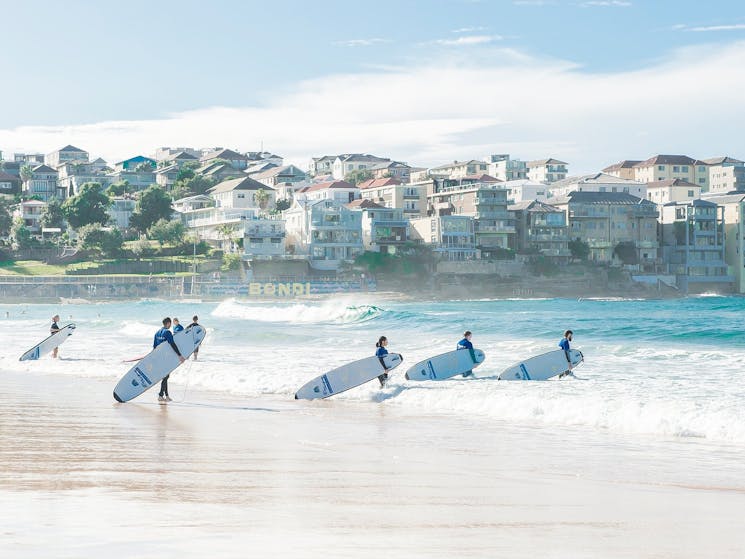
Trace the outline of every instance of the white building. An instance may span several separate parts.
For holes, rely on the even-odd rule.
[[[527,179],[521,179],[519,180],[511,180],[499,185],[499,186],[507,191],[507,196],[508,204],[515,204],[526,201],[531,201],[536,200],[545,202],[547,198],[547,184],[537,182]]]
[[[348,182],[341,180],[313,183],[296,191],[295,196],[296,199],[304,199],[312,201],[319,200],[333,200],[341,204],[346,204],[360,198],[360,188]]]
[[[46,155],[44,159],[45,164],[56,169],[60,164],[71,162],[77,162],[84,163],[89,161],[89,153],[72,145],[68,145],[58,150],[56,150]]]
[[[527,179],[527,162],[516,159],[511,159],[509,154],[494,154],[485,158],[488,164],[487,173],[503,182],[512,181],[523,180]]]
[[[17,205],[13,212],[13,216],[22,218],[26,227],[30,230],[29,231],[35,234],[41,232],[40,219],[48,203],[38,200],[26,200]]]
[[[675,179],[681,179],[700,186],[703,192],[708,191],[709,183],[709,175],[708,164],[703,161],[699,161],[684,155],[669,155],[659,154],[634,165],[635,180],[643,183]]]
[[[380,179],[372,179],[359,184],[361,198],[389,208],[400,209],[407,218],[418,217],[425,213],[427,208],[426,197],[427,183],[411,183],[405,184],[397,178],[384,178]]]
[[[389,254],[393,254],[410,239],[410,221],[404,217],[402,208],[389,208],[376,203],[368,199],[359,199],[346,205],[353,210],[360,211],[362,215],[362,229],[363,243],[366,250]]]
[[[695,200],[701,197],[701,187],[682,179],[670,179],[666,180],[647,183],[647,199],[659,205],[666,204],[670,202],[683,202]]]
[[[709,175],[709,192],[720,194],[737,191],[745,191],[745,162],[734,158],[725,156],[721,157],[703,160],[708,165]]]
[[[351,172],[354,171],[365,170],[384,162],[390,162],[390,158],[383,158],[367,154],[344,154],[336,157],[333,163],[332,170],[333,179],[342,180]]]
[[[618,177],[604,173],[595,173],[593,174],[567,178],[549,185],[547,194],[549,198],[556,198],[565,196],[572,192],[620,192],[630,194],[639,198],[646,198],[646,184]]]
[[[473,217],[462,215],[435,215],[411,220],[411,234],[413,239],[418,240],[433,247],[433,251],[445,260],[458,261],[479,259],[479,252],[476,247],[475,232],[475,221]]]
[[[295,198],[292,207],[284,212],[286,223],[288,253],[306,256],[312,270],[335,272],[344,264],[352,264],[354,260],[364,249],[362,239],[361,212],[352,210],[332,199],[311,200]]]
[[[567,163],[553,158],[537,160],[527,162],[527,177],[535,182],[552,183],[565,179],[567,175]]]
[[[129,227],[129,220],[136,207],[136,203],[133,198],[116,197],[112,199],[112,203],[107,212],[111,218],[111,222],[119,229],[125,229]]]
[[[47,165],[40,165],[33,168],[31,178],[23,183],[23,191],[27,196],[38,196],[41,200],[46,201],[54,197],[65,198],[65,194],[64,190],[58,190],[58,172]]]
[[[276,203],[276,191],[272,188],[248,177],[243,178],[231,179],[222,182],[209,189],[208,192],[215,201],[217,207],[232,208],[249,208],[270,209],[274,207]],[[267,198],[262,201],[262,195]]]

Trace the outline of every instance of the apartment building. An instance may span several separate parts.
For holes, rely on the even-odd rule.
[[[551,205],[559,208],[567,214],[569,237],[587,243],[590,249],[589,259],[593,261],[607,263],[613,261],[615,248],[621,243],[633,243],[636,251],[638,262],[643,265],[654,265],[658,259],[657,218],[659,214],[656,205],[650,201],[622,192],[584,192],[574,191],[563,197],[551,199]]]
[[[71,145],[67,145],[46,155],[44,158],[44,163],[52,168],[56,169],[60,165],[64,163],[75,162],[84,163],[89,161],[89,153],[81,149]]]
[[[365,250],[387,254],[393,254],[410,239],[410,221],[404,217],[403,210],[399,208],[389,208],[363,198],[347,204],[348,208],[361,212],[362,237]]]
[[[431,177],[451,179],[459,179],[487,174],[488,168],[488,162],[477,160],[469,160],[467,161],[454,161],[451,163],[431,168],[427,170],[427,175]]]
[[[738,192],[731,194],[712,194],[707,196],[706,200],[715,204],[723,209],[724,227],[724,256],[729,275],[733,277],[734,289],[737,293],[745,293],[745,192]]]
[[[735,278],[729,274],[725,259],[724,208],[711,201],[700,199],[684,202],[672,202],[661,206],[661,238],[665,261],[669,263],[669,272],[676,275],[678,286],[684,294],[713,291],[728,292],[732,290]]]
[[[523,180],[527,180],[528,176],[527,162],[516,159],[511,159],[509,154],[494,154],[486,157],[485,160],[488,165],[486,171],[488,174],[503,182]]]
[[[360,198],[360,188],[348,182],[340,180],[313,183],[297,190],[295,193],[295,199],[305,199],[313,201],[318,200],[333,200],[341,204],[346,204]]]
[[[619,162],[602,169],[602,172],[616,177],[631,180],[636,180],[636,173],[635,166],[641,162],[641,160],[623,160]]]
[[[560,264],[564,264],[568,262],[571,255],[568,245],[569,240],[566,213],[561,208],[536,200],[515,203],[507,207],[515,215],[516,231],[516,249],[518,253],[537,253]]]
[[[58,189],[58,172],[54,169],[46,165],[38,165],[32,169],[31,177],[23,183],[22,189],[24,194],[30,197],[37,197],[45,202],[55,197],[57,197],[64,200],[66,193],[63,189]]]
[[[724,157],[703,160],[708,165],[709,173],[709,192],[720,194],[738,191],[745,191],[745,162],[725,155]]]
[[[547,195],[549,199],[565,196],[571,192],[620,192],[629,194],[642,198],[646,198],[646,184],[632,180],[620,178],[603,172],[575,177],[570,177],[550,184],[547,188]]]
[[[359,184],[361,198],[389,208],[400,209],[407,218],[419,217],[425,213],[427,205],[426,200],[427,184],[415,183],[404,184],[399,178],[383,178],[381,179],[372,179]]]
[[[567,163],[553,158],[537,160],[527,162],[527,178],[533,181],[549,184],[565,179],[567,176]]]
[[[647,199],[659,205],[675,202],[690,201],[701,197],[701,187],[697,185],[681,179],[670,179],[666,180],[649,182],[646,187],[647,193]]]
[[[480,255],[476,247],[475,234],[475,225],[473,217],[462,215],[432,215],[411,220],[411,235],[414,240],[418,240],[432,247],[434,253],[444,260],[455,261],[461,261],[478,259]]]
[[[709,171],[706,163],[684,155],[665,155],[659,154],[639,163],[633,167],[635,172],[634,179],[638,182],[648,183],[652,182],[675,179],[681,179],[700,186],[703,192],[708,191],[709,183]]]

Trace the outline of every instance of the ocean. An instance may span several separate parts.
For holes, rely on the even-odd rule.
[[[389,350],[404,355],[404,364],[392,373],[388,386],[381,390],[375,381],[330,399],[357,406],[395,406],[419,415],[443,414],[520,426],[566,427],[626,436],[700,440],[745,445],[745,383],[742,365],[745,360],[745,297],[702,297],[673,300],[561,299],[463,300],[407,302],[371,295],[337,297],[326,301],[256,302],[229,300],[217,303],[153,300],[124,303],[45,305],[28,304],[0,305],[0,330],[4,342],[0,357],[0,371],[23,372],[33,376],[62,375],[71,383],[83,383],[90,377],[109,379],[112,387],[130,365],[121,362],[147,353],[163,316],[177,316],[185,326],[196,313],[209,332],[197,362],[190,361],[172,375],[171,397],[186,401],[194,388],[225,393],[237,398],[290,399],[303,383],[327,370],[374,353],[376,339],[383,334],[389,338]],[[508,382],[496,380],[502,369],[528,356],[555,349],[565,329],[574,330],[574,347],[583,351],[586,362],[575,370],[576,377],[542,382]],[[403,379],[406,368],[417,361],[455,348],[465,329],[473,331],[473,344],[486,353],[486,362],[475,370],[475,378],[432,382],[410,382]],[[76,322],[76,332],[61,348],[59,361],[18,362],[20,354],[46,336],[53,314],[62,316],[61,324]],[[140,397],[145,400],[157,397],[153,390]]]

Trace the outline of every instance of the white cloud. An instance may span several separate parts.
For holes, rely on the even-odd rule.
[[[736,43],[681,49],[656,64],[631,71],[600,74],[586,73],[571,62],[533,58],[507,49],[491,49],[489,58],[474,60],[472,53],[437,52],[434,58],[399,70],[371,70],[362,74],[334,75],[298,83],[291,94],[275,97],[267,106],[206,108],[170,115],[154,120],[111,121],[85,125],[20,127],[0,131],[0,144],[6,154],[16,151],[50,151],[70,143],[110,160],[119,160],[139,153],[150,154],[159,146],[223,146],[244,150],[256,150],[263,140],[265,149],[285,155],[288,161],[304,166],[312,155],[359,151],[389,156],[415,164],[433,165],[456,159],[475,158],[491,153],[510,153],[525,160],[551,156],[570,162],[572,172],[594,171],[617,160],[649,157],[656,153],[685,153],[698,158],[726,154],[742,157],[742,131],[745,127],[745,112],[739,110],[745,77],[745,41]]]
[[[625,0],[589,0],[578,4],[582,7],[628,7],[632,6],[632,2]]]
[[[435,44],[445,46],[463,46],[482,45],[502,40],[502,37],[498,35],[471,35],[467,36],[463,36],[456,39],[443,39],[432,41]]]
[[[334,42],[335,45],[340,46],[352,47],[369,46],[385,43],[391,42],[390,40],[381,38],[368,38],[366,39],[354,39]]]
[[[488,29],[486,27],[476,26],[473,27],[466,27],[455,29],[450,32],[455,33],[469,33],[483,31],[487,30]]]
[[[689,29],[690,31],[699,32],[724,31],[745,30],[745,22],[740,24],[719,25],[711,26],[703,26],[693,27]]]

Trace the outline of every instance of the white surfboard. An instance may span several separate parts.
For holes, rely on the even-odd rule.
[[[545,380],[562,373],[568,370],[568,364],[565,352],[562,350],[556,350],[536,356],[530,358],[524,361],[517,363],[503,371],[499,376],[499,380]],[[574,368],[583,361],[583,355],[579,350],[573,349],[569,351],[572,364]]]
[[[403,360],[401,354],[389,353],[382,358],[385,365],[385,369],[379,357],[373,356],[352,362],[327,372],[313,379],[301,387],[295,394],[295,399],[314,399],[325,398],[345,391],[375,379],[386,372],[395,368],[401,364]]]
[[[479,349],[473,349],[476,360],[475,364],[468,350],[463,349],[461,350],[455,350],[426,359],[415,364],[407,370],[405,376],[407,380],[421,381],[426,380],[441,380],[465,373],[479,366],[485,360],[485,355],[483,351]]]
[[[42,356],[50,352],[55,348],[58,347],[72,335],[75,329],[75,324],[70,323],[64,326],[57,332],[54,333],[23,354],[19,359],[20,361],[31,360],[37,360]]]
[[[118,382],[113,392],[114,399],[120,402],[126,402],[140,395],[157,383],[179,366],[180,362],[177,354],[168,343],[161,343],[129,370]],[[187,359],[202,342],[206,334],[206,330],[201,326],[197,325],[173,334],[174,341],[183,357]]]

